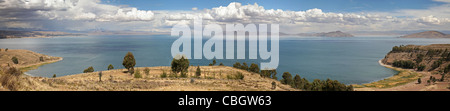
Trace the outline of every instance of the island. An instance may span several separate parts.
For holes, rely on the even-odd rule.
[[[437,31],[426,31],[424,32],[416,33],[408,35],[401,36],[400,38],[450,38],[450,34],[445,34],[441,32]]]
[[[54,37],[71,36],[85,36],[85,34],[69,33],[65,32],[49,31],[20,31],[4,30],[0,30],[0,39],[11,38],[39,38]]]
[[[304,33],[294,34],[280,33],[281,36],[295,36],[310,37],[355,37],[351,34],[342,32],[343,31],[331,31],[333,32],[329,32],[313,33]]]

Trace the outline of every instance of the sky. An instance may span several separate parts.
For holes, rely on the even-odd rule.
[[[119,31],[169,32],[175,24],[184,23],[192,25],[194,18],[202,18],[205,24],[218,24],[222,25],[227,24],[280,24],[280,31],[286,33],[303,33],[337,31],[336,30],[353,32],[358,31],[404,31],[427,30],[449,31],[450,27],[450,0],[0,0],[0,29],[5,30],[40,30],[63,31],[95,31],[100,30]]]

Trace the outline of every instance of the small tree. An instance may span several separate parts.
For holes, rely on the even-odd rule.
[[[18,64],[19,62],[17,58],[16,57],[12,57],[12,59],[11,59],[14,64]]]
[[[144,71],[144,72],[146,75],[147,77],[149,75],[150,71],[150,69],[149,68],[145,68]]]
[[[107,70],[111,70],[115,68],[114,67],[112,64],[109,64]]]
[[[136,69],[135,73],[134,74],[134,78],[142,78],[142,77],[139,70]]]
[[[418,78],[418,84],[421,84],[421,78]]]
[[[56,74],[53,74],[52,78],[56,78]]]
[[[288,72],[284,72],[282,76],[283,79],[281,81],[282,84],[292,85],[292,80],[293,82],[292,77],[292,75]]]
[[[94,68],[91,66],[89,67],[82,72],[85,73],[94,72]]]
[[[101,70],[98,74],[99,78],[100,83],[102,80],[101,81],[102,76],[102,72]]]
[[[128,52],[125,56],[123,62],[123,66],[127,69],[130,74],[133,74],[134,70],[134,66],[136,65],[136,61],[133,54],[130,52]]]
[[[184,58],[184,56],[183,56],[179,59],[175,59],[175,58],[172,60],[171,67],[173,74],[174,72],[176,76],[177,74],[178,73],[187,73],[187,69],[189,68],[189,60]]]
[[[249,71],[252,72],[256,73],[260,73],[260,69],[258,65],[253,63],[250,65]]]
[[[214,59],[213,58],[212,65],[214,66],[216,64],[216,60]]]
[[[198,77],[202,76],[201,75],[201,70],[199,66],[198,66],[196,70],[195,76]]]
[[[271,84],[272,84],[272,90],[275,90],[276,88],[276,82],[273,81]]]
[[[5,51],[6,53],[8,50],[8,48],[6,48]]]
[[[44,61],[44,57],[40,56],[42,57],[39,57],[39,59],[42,63]]]

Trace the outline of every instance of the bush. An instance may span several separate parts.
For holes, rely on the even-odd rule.
[[[201,70],[199,66],[198,66],[196,70],[195,75],[196,77],[200,77],[201,75]]]
[[[134,78],[142,78],[142,77],[139,70],[136,70],[134,74]]]
[[[240,72],[236,72],[236,74],[233,74],[227,75],[227,79],[231,79],[242,80],[244,79],[244,75]]]
[[[148,76],[150,72],[150,69],[149,68],[145,68],[144,71],[144,73]]]
[[[258,65],[253,63],[250,65],[249,71],[252,72],[256,73],[260,73],[260,69]]]
[[[53,74],[52,78],[56,78],[56,74]]]
[[[166,72],[164,70],[163,73],[159,76],[162,78],[166,78],[167,76]]]
[[[123,65],[127,70],[128,68],[129,73],[132,74],[133,74],[134,68],[135,64],[136,66],[136,61],[133,54],[130,52],[128,52],[125,56],[123,62],[122,66]]]
[[[18,64],[19,62],[17,58],[16,57],[12,57],[12,59],[11,59],[14,64]]]
[[[91,66],[89,67],[82,72],[85,73],[94,72],[94,68]]]
[[[219,66],[224,66],[224,64],[222,63],[220,63]]]
[[[239,62],[235,62],[237,63],[233,64],[233,67],[236,68],[240,69],[241,68],[241,64]]]
[[[111,70],[115,68],[114,67],[112,64],[109,64],[107,70]]]
[[[6,48],[5,51],[6,53],[8,50],[8,48]]]
[[[44,57],[40,56],[42,57],[39,57],[40,62],[43,62],[44,61]]]

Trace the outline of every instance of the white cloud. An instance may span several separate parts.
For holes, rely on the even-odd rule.
[[[327,12],[317,8],[306,10],[295,11],[276,9],[266,9],[256,3],[243,5],[237,2],[233,2],[225,6],[219,6],[209,9],[199,10],[195,7],[190,10],[181,11],[165,10],[140,10],[134,7],[119,6],[104,4],[99,0],[4,0],[0,0],[0,13],[2,16],[0,19],[0,28],[37,28],[54,29],[83,30],[90,30],[99,28],[109,30],[145,30],[169,32],[171,27],[178,23],[192,24],[194,18],[203,18],[204,24],[211,23],[225,24],[232,23],[240,23],[244,24],[251,23],[264,23],[268,24],[275,23],[280,24],[280,31],[289,31],[293,33],[321,32],[338,30],[347,31],[377,31],[400,30],[446,30],[450,29],[450,4],[449,0],[433,0],[444,4],[423,9],[405,9],[386,12],[343,13]],[[20,21],[28,21],[24,23],[20,23]]]

